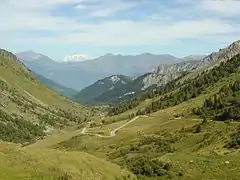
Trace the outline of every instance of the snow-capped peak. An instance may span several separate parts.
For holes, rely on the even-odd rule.
[[[88,55],[84,54],[72,54],[74,55],[65,56],[64,61],[67,62],[68,62],[83,61],[91,59]]]

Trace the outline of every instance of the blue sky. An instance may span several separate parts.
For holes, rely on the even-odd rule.
[[[31,50],[45,54],[56,60],[63,60],[65,55],[70,55],[74,53],[84,54],[90,57],[95,57],[103,55],[107,53],[120,54],[137,54],[147,52],[158,54],[172,54],[180,57],[192,54],[206,54],[219,49],[229,44],[233,41],[240,39],[240,1],[234,0],[20,0],[0,0],[0,48],[4,48],[10,51],[19,52],[27,50]]]

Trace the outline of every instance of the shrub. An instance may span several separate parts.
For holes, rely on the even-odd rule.
[[[139,155],[132,158],[128,159],[127,164],[128,168],[135,174],[138,175],[142,175],[151,177],[156,176],[162,176],[167,175],[171,167],[172,166],[168,163],[163,162],[157,159],[151,159],[151,157],[142,155],[144,156]]]

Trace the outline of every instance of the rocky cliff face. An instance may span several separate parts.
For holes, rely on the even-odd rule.
[[[156,73],[150,73],[150,74],[144,77],[142,81],[142,84],[141,91],[143,91],[152,86],[153,85],[161,86],[165,84],[169,81],[170,78],[166,75],[164,75]]]
[[[172,80],[179,77],[180,76],[185,72],[194,72],[200,70],[198,69],[203,69],[203,70],[208,67],[210,67],[216,64],[216,63],[220,63],[221,61],[225,61],[240,53],[240,40],[238,40],[227,47],[223,49],[221,49],[217,52],[214,52],[207,56],[199,60],[190,60],[170,65],[163,65],[161,64],[156,67],[152,72],[152,73],[156,74],[160,74],[164,76],[163,80],[155,81],[157,75],[153,76],[151,75],[148,77],[144,77],[149,80],[146,82],[153,82],[154,85],[157,82],[158,85],[163,85]],[[150,85],[151,84],[147,83],[149,87]],[[199,58],[201,57],[200,55]]]
[[[169,77],[170,79],[174,79],[180,76],[183,72],[190,71],[196,69],[199,63],[200,62],[195,60],[193,61],[186,61],[179,63],[171,65],[158,65],[156,69],[153,72],[153,73],[165,75]]]
[[[240,40],[236,41],[229,46],[223,49],[221,49],[217,52],[214,52],[208,56],[207,56],[200,61],[199,62],[197,66],[197,68],[201,68],[205,67],[210,64],[217,61],[219,62],[221,61],[225,61],[240,53]]]

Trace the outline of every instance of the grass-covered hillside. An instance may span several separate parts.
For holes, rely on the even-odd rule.
[[[29,142],[33,140],[37,137],[42,136],[54,129],[58,129],[66,127],[70,125],[82,123],[89,115],[90,111],[86,108],[78,104],[72,102],[49,89],[40,83],[40,81],[36,80],[32,74],[12,53],[0,49],[0,130],[0,139],[18,143]]]
[[[130,180],[134,180],[135,178],[131,173],[125,170],[120,168],[119,166],[93,156],[83,152],[65,152],[57,150],[45,149],[18,149],[15,145],[2,142],[0,142],[0,180],[17,180],[21,179],[32,180],[124,180],[128,179]]]
[[[88,129],[87,131],[91,133],[90,135],[80,135],[54,146],[58,149],[72,151],[84,151],[99,157],[104,158],[127,169],[137,176],[139,180],[180,179],[186,180],[215,179],[219,180],[224,179],[238,180],[240,169],[239,132],[240,124],[237,122],[227,122],[204,120],[196,116],[185,116],[175,117],[173,116],[183,112],[182,110],[186,108],[191,104],[186,103],[153,113],[147,117],[142,117],[131,123],[117,132],[116,137],[100,137],[94,134],[102,135],[103,134],[108,135],[110,131],[124,124],[127,121],[122,121]]]

